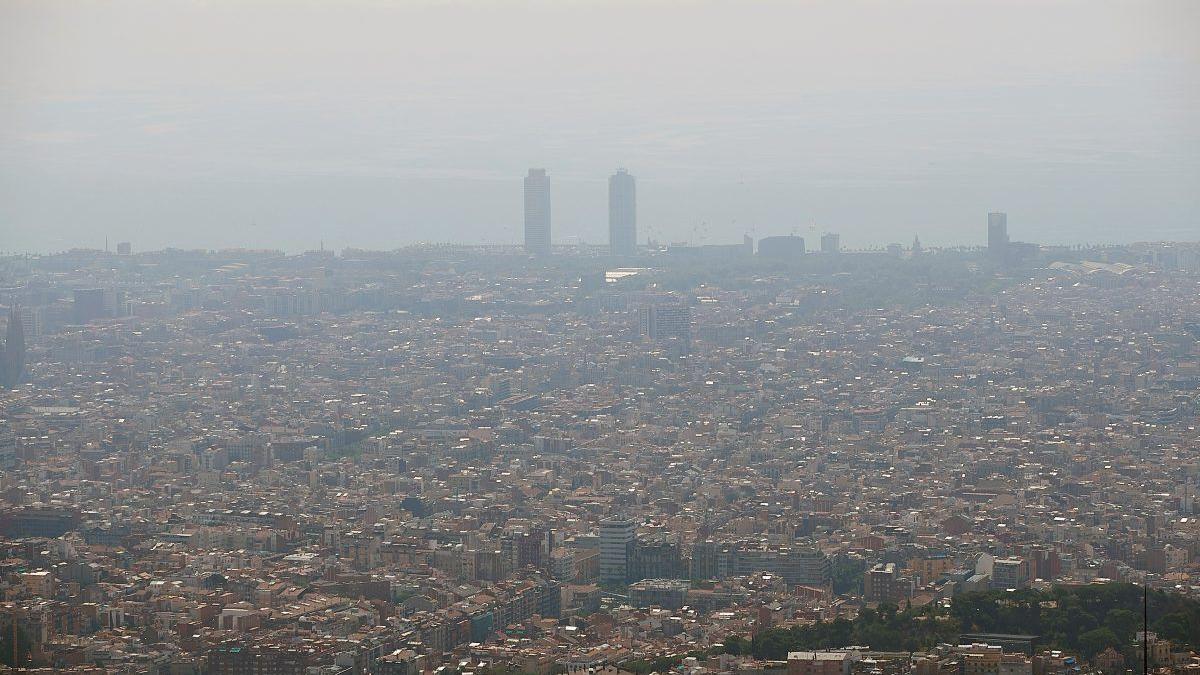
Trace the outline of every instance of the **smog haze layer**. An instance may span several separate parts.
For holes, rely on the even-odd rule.
[[[522,178],[529,167],[547,167],[552,181],[555,243],[606,243],[606,176],[624,166],[638,177],[639,239],[712,243],[778,234],[838,231],[850,248],[921,238],[927,245],[982,245],[986,211],[1007,211],[1011,237],[1051,244],[1197,238],[1200,207],[1200,53],[1191,33],[1200,22],[1200,5],[1189,2],[446,2],[213,2],[8,0],[0,6],[0,243],[4,251],[47,252],[130,239],[141,251],[160,247],[391,248],[421,241],[520,243]]]

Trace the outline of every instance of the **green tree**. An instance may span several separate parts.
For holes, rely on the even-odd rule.
[[[1080,650],[1085,658],[1090,659],[1109,647],[1121,647],[1120,639],[1112,630],[1106,627],[1101,627],[1081,634],[1078,641]]]
[[[1185,645],[1196,646],[1200,641],[1200,611],[1194,610],[1190,614],[1181,610],[1164,615],[1152,624],[1152,629],[1162,638]]]
[[[724,642],[724,652],[731,655],[741,655],[750,653],[750,642],[741,636],[733,635],[727,638]]]
[[[937,644],[952,641],[962,632],[1034,633],[1041,636],[1044,646],[1082,653],[1090,658],[1110,646],[1128,652],[1133,632],[1140,628],[1140,615],[1131,608],[1141,606],[1141,588],[1128,584],[1109,584],[1102,586],[1076,588],[1058,587],[1045,591],[965,593],[954,597],[949,611],[936,605],[901,609],[887,602],[876,608],[866,608],[852,621],[843,619],[763,632],[751,641],[732,635],[724,647],[730,654],[752,654],[759,658],[782,658],[788,651],[838,648],[853,644],[868,645],[875,649],[912,651],[929,649]],[[1200,601],[1177,594],[1154,592],[1150,597],[1151,629],[1181,647],[1200,648]]]
[[[1119,608],[1109,610],[1105,616],[1104,625],[1115,633],[1122,642],[1128,642],[1134,639],[1135,633],[1141,626],[1141,618],[1136,614],[1128,609]]]

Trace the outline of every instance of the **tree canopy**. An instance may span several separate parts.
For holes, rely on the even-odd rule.
[[[1044,592],[1028,590],[960,594],[954,597],[949,610],[933,606],[901,609],[889,604],[863,610],[853,621],[845,619],[764,631],[750,640],[742,636],[732,636],[724,642],[727,653],[750,654],[763,659],[785,659],[788,651],[836,648],[859,645],[882,651],[925,651],[941,643],[953,643],[961,633],[988,632],[1038,635],[1040,646],[1065,650],[1090,658],[1110,647],[1136,659],[1135,633],[1141,629],[1142,588],[1131,584],[1116,583],[1075,587],[1057,587]],[[1200,602],[1177,594],[1152,591],[1149,604],[1150,630],[1180,646],[1200,649]]]

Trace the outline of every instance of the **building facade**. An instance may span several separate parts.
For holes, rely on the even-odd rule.
[[[624,169],[620,169],[609,178],[609,236],[611,254],[619,256],[632,256],[636,249],[637,234],[636,223],[636,179]]]
[[[820,240],[822,253],[833,254],[840,252],[840,235],[835,233],[825,233]]]
[[[691,308],[684,305],[653,305],[639,309],[639,330],[641,334],[653,342],[660,342],[674,339],[686,343],[691,340]]]
[[[540,256],[549,255],[551,248],[551,207],[549,181],[546,169],[531,168],[524,180],[524,245],[527,253]]]
[[[1002,212],[990,212],[988,216],[988,256],[1000,262],[1006,258],[1009,241],[1007,229],[1007,214]]]
[[[600,575],[601,581],[608,583],[625,584],[629,571],[629,563],[635,543],[636,525],[632,519],[624,517],[614,517],[600,521]]]

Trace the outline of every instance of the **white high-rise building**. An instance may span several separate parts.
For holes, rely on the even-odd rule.
[[[609,180],[609,212],[610,250],[613,255],[627,256],[635,254],[637,238],[636,213],[636,180],[626,169],[619,169]]]
[[[675,339],[685,342],[691,342],[691,308],[685,305],[656,304],[645,307],[639,309],[639,333],[653,342],[659,342]]]
[[[600,562],[599,569],[601,582],[624,584],[627,580],[629,560],[632,554],[636,535],[636,524],[632,519],[625,517],[611,517],[600,521]]]
[[[549,255],[551,250],[551,210],[549,180],[546,170],[531,168],[524,180],[524,245],[526,252],[534,255],[543,256]]]

